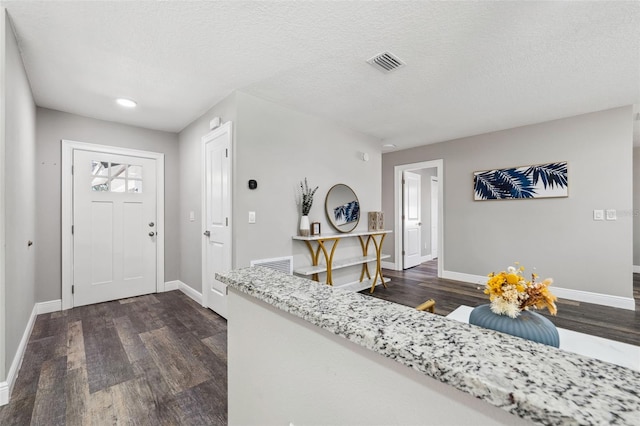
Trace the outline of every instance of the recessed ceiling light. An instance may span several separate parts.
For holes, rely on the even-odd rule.
[[[131,108],[138,106],[136,105],[138,104],[134,101],[130,99],[124,98],[119,98],[115,100],[120,105],[124,107]]]
[[[390,144],[386,144],[382,145],[382,148],[385,150],[392,150],[396,148],[396,145],[394,144],[388,143]]]

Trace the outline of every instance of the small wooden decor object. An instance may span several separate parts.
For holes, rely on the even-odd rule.
[[[384,212],[368,212],[368,231],[375,231],[384,230]]]
[[[311,224],[311,235],[320,235],[321,233],[321,226],[320,222],[314,222],[312,223]]]

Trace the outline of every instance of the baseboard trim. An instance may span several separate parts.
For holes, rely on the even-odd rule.
[[[49,301],[36,303],[36,314],[39,315],[44,314],[61,311],[62,309],[62,299],[58,299]]]
[[[552,293],[558,297],[576,301],[595,304],[612,307],[628,310],[635,311],[635,302],[634,298],[630,298],[605,294],[589,292],[578,290],[562,288],[553,286],[552,289]]]
[[[633,273],[640,273],[640,265],[633,265]]]
[[[433,256],[431,255],[425,255],[427,256],[422,256],[420,260],[421,263],[427,262],[433,260]]]
[[[186,284],[182,282],[180,282],[179,286],[179,290],[195,301],[200,305],[202,305],[203,301],[202,293],[199,292],[194,289]]]
[[[380,262],[382,268],[392,270],[398,270],[395,263],[394,262],[382,261]]]
[[[635,302],[634,298],[630,298],[604,294],[564,288],[552,286],[552,293],[558,297],[571,300],[588,303],[635,311]],[[483,276],[447,271],[443,271],[442,278],[459,281],[481,286],[485,285],[487,277]]]
[[[175,280],[173,281],[165,282],[164,285],[164,290],[165,292],[169,291],[178,290],[181,283],[179,280]]]
[[[169,282],[165,283],[165,291],[179,290],[196,302],[201,305],[203,300],[202,294],[194,289],[183,282],[179,280]]]
[[[38,313],[39,305],[45,306],[50,302],[46,302],[42,303],[36,303],[33,308],[24,332],[11,365],[7,374],[7,381],[0,383],[0,406],[8,404],[20,368],[22,363],[24,354]],[[61,301],[57,301],[61,304]]]
[[[8,404],[10,397],[9,387],[9,383],[6,381],[2,382],[0,382],[0,406],[2,406]]]
[[[487,277],[485,276],[475,275],[469,274],[450,271],[442,270],[442,278],[451,280],[460,281],[465,283],[483,286],[486,284]]]

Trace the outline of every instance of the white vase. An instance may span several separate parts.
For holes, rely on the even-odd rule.
[[[310,234],[310,225],[309,218],[307,215],[303,215],[300,220],[300,224],[299,229],[300,236],[309,236]]]

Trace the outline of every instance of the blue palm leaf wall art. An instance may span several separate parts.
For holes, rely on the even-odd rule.
[[[359,220],[359,203],[355,200],[340,206],[334,209],[334,217],[336,225],[341,225],[355,221]]]
[[[547,164],[530,166],[525,173],[532,176],[533,185],[537,185],[539,181],[542,181],[544,188],[552,188],[556,186],[560,188],[566,188],[568,184],[567,179],[567,162],[562,162],[558,163],[551,163]]]
[[[474,172],[474,200],[515,199],[522,199],[564,197],[568,197],[568,167],[566,162],[560,162],[519,167]]]

